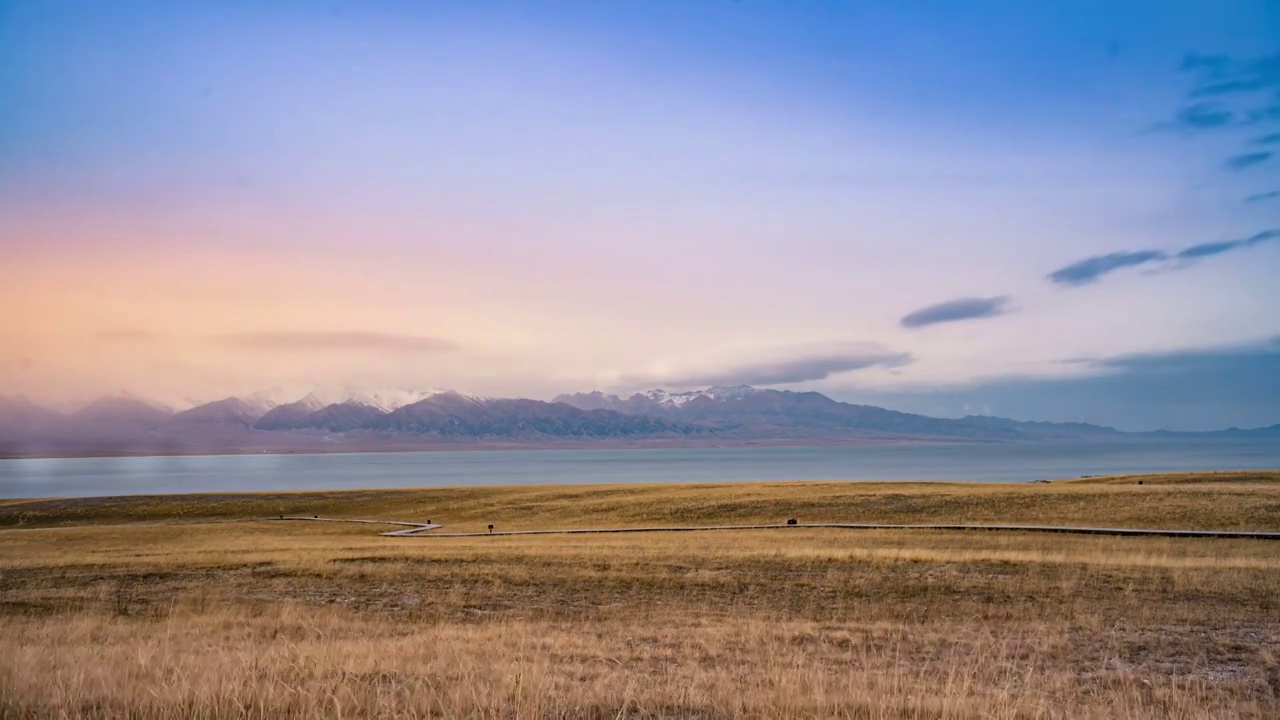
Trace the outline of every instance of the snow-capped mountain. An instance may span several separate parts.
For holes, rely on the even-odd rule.
[[[228,398],[194,407],[176,414],[169,420],[169,424],[178,425],[197,425],[235,427],[249,427],[259,418],[269,411],[263,402],[234,397]]]
[[[386,415],[384,411],[369,405],[354,401],[349,401],[328,405],[307,415],[298,427],[315,429],[339,433],[359,429]],[[257,427],[262,428],[264,422],[260,420]]]
[[[673,393],[663,389],[655,389],[642,393],[645,397],[663,407],[680,407],[693,400],[700,398],[707,398],[713,400],[736,399],[758,392],[755,388],[747,385],[739,385],[735,386],[714,386],[707,389]]]
[[[953,439],[1008,440],[1106,436],[1116,433],[1113,429],[1081,424],[1057,423],[1029,423],[993,418],[966,417],[957,419],[937,418],[889,410],[879,407],[838,402],[819,393],[760,389],[740,385],[711,387],[707,389],[673,393],[663,390],[652,390],[623,398],[598,392],[558,396],[556,401],[584,409],[598,409],[658,417],[700,428],[724,437],[747,438],[838,438],[842,437],[893,438],[935,437]]]
[[[16,398],[0,401],[0,453],[145,453],[267,451],[279,452],[338,447],[383,449],[429,447],[450,443],[529,443],[596,440],[700,442],[830,442],[923,439],[982,442],[1130,437],[1109,428],[1083,424],[1027,422],[990,417],[936,418],[834,400],[819,393],[760,389],[743,385],[686,391],[650,390],[625,397],[597,392],[558,396],[553,402],[527,399],[486,398],[435,389],[415,391],[312,388],[280,403],[268,393],[226,398],[176,413],[129,398],[105,398],[64,416]],[[1275,436],[1275,428],[1240,433]]]
[[[557,396],[554,401],[562,402],[584,409],[606,409],[632,413],[678,410],[693,401],[701,399],[716,401],[740,399],[762,391],[746,385],[736,386],[715,386],[705,389],[680,392],[671,392],[664,389],[654,389],[632,395],[624,399],[617,395],[605,394],[598,391]]]
[[[378,408],[385,412],[389,412],[450,391],[443,389],[432,388],[423,390],[401,390],[384,388],[371,390],[349,390],[344,402],[354,402]]]
[[[585,410],[562,403],[525,399],[481,398],[451,391],[444,392],[378,417],[365,425],[367,429],[381,433],[429,435],[445,438],[469,438],[490,437],[520,439],[549,438],[598,439],[682,434],[688,429],[660,418],[603,410]]]
[[[273,387],[257,391],[249,395],[237,398],[259,415],[277,406],[292,401],[297,394],[285,388]]]
[[[254,424],[255,429],[274,431],[304,429],[322,429],[332,431],[344,431],[353,429],[380,416],[426,399],[444,394],[449,391],[436,389],[420,390],[371,389],[343,388],[339,389],[316,387],[298,400],[281,404],[264,413]]]
[[[297,401],[278,405],[265,413],[254,422],[254,428],[262,430],[284,430],[311,427],[309,420],[312,415],[326,407],[326,403],[314,394],[310,394]]]
[[[316,387],[299,399],[279,403],[280,406],[289,405],[308,408],[312,411],[318,410],[331,405],[352,403],[376,408],[384,412],[391,412],[399,408],[448,391],[443,389],[407,390],[387,388],[372,388],[344,387],[340,388]]]

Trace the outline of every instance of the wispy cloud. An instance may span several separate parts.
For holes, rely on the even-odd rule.
[[[1226,165],[1229,169],[1236,170],[1244,170],[1272,159],[1273,153],[1268,151],[1260,151],[1241,154],[1231,157],[1226,161]]]
[[[381,352],[445,352],[458,349],[452,341],[436,337],[404,334],[364,331],[264,331],[258,332],[235,333],[217,336],[213,340],[229,346],[251,350],[272,351],[358,351]]]
[[[1218,106],[1205,103],[1197,103],[1180,110],[1175,118],[1174,125],[1196,130],[1203,130],[1229,126],[1236,121],[1236,113]]]
[[[1244,59],[1225,54],[1188,53],[1179,68],[1195,77],[1186,97],[1186,104],[1176,113],[1173,123],[1163,125],[1192,130],[1249,127],[1280,120],[1280,54]],[[1154,250],[1124,251],[1087,258],[1050,273],[1047,278],[1055,283],[1067,285],[1087,285],[1116,270],[1170,260],[1169,269],[1176,270],[1192,266],[1195,261],[1274,240],[1277,230],[1266,230],[1246,238],[1201,243],[1178,251]],[[1271,131],[1251,138],[1246,146],[1223,162],[1224,168],[1236,172],[1245,171],[1273,160],[1277,151],[1257,147],[1280,144],[1280,132]],[[1243,199],[1248,205],[1280,198],[1280,191],[1253,192]]]
[[[910,364],[915,359],[908,353],[894,352],[880,346],[871,344],[856,344],[848,349],[823,352],[802,350],[783,355],[775,355],[769,358],[717,364],[709,367],[664,372],[631,374],[621,377],[619,384],[624,387],[635,388],[659,386],[678,387],[693,387],[747,385],[782,385],[822,380],[837,374],[873,368],[893,368]]]
[[[1008,313],[1009,298],[1005,296],[997,297],[979,297],[961,298],[932,305],[915,311],[903,317],[899,322],[904,328],[919,328],[931,325],[999,316]]]
[[[1280,121],[1280,103],[1275,103],[1270,105],[1249,109],[1244,112],[1244,118],[1248,124],[1254,124]]]
[[[1176,257],[1179,259],[1197,259],[1224,253],[1242,246],[1240,241],[1223,241],[1221,242],[1205,243],[1189,247],[1177,253]]]
[[[1226,55],[1212,56],[1208,63],[1192,61],[1190,68],[1184,59],[1183,68],[1201,72],[1201,83],[1189,93],[1191,98],[1220,97],[1255,93],[1280,86],[1280,54],[1248,60],[1238,60]]]
[[[1212,131],[1274,124],[1280,121],[1280,54],[1251,58],[1240,58],[1225,54],[1205,54],[1191,53],[1184,57],[1181,69],[1193,76],[1193,83],[1186,95],[1185,105],[1175,114],[1173,121],[1162,126],[1194,131]],[[1275,154],[1272,150],[1258,150],[1256,146],[1280,144],[1280,132],[1271,131],[1248,140],[1246,147],[1224,161],[1224,168],[1233,171],[1243,171],[1272,160]],[[1266,195],[1250,196],[1255,199]]]
[[[1219,254],[1237,249],[1249,247],[1280,239],[1280,228],[1260,232],[1248,237],[1236,240],[1201,244],[1184,249],[1175,256],[1179,259],[1197,259]]]
[[[1120,252],[1085,259],[1049,274],[1047,278],[1056,283],[1070,285],[1085,285],[1095,281],[1105,274],[1124,267],[1130,267],[1169,260],[1182,261],[1169,265],[1172,270],[1190,268],[1195,261],[1239,249],[1248,248],[1280,239],[1280,229],[1268,229],[1240,239],[1197,244],[1175,252],[1159,250],[1147,250],[1132,252]]]
[[[1134,353],[1095,358],[1089,361],[1093,365],[1100,368],[1150,369],[1157,366],[1168,366],[1206,359],[1228,358],[1245,356],[1250,357],[1261,356],[1280,359],[1280,336],[1242,344],[1222,346],[1184,349],[1166,352],[1148,353]]]
[[[1234,62],[1231,56],[1222,53],[1212,54],[1205,54],[1192,52],[1185,55],[1180,66],[1181,70],[1193,72],[1202,72],[1211,78],[1222,78],[1228,71]]]
[[[1105,255],[1091,257],[1068,265],[1048,274],[1047,278],[1054,283],[1075,286],[1091,284],[1104,275],[1123,268],[1136,266],[1167,259],[1168,253],[1158,250],[1141,250],[1116,252]]]
[[[986,413],[1026,420],[1082,421],[1116,426],[1126,430],[1218,430],[1232,426],[1257,427],[1280,423],[1280,342],[1271,339],[1223,347],[1194,348],[1063,361],[1076,369],[1067,377],[998,376],[963,384],[852,393],[840,399],[881,405],[900,410],[936,415],[958,416],[972,412],[971,408],[987,408]]]

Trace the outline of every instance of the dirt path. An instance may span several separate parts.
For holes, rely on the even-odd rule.
[[[584,534],[745,530],[798,529],[913,530],[1036,532],[1121,536],[1138,536],[1280,540],[1280,532],[1096,527],[1024,525],[894,524],[848,523],[807,523],[709,526],[672,526],[530,530],[513,530],[459,533],[425,533],[443,525],[394,521],[311,517],[281,517],[271,519],[284,520],[357,523],[407,526],[402,530],[385,532],[380,535],[391,537],[402,537],[422,534],[427,537],[444,538],[461,538],[567,534]]]
[[[405,526],[405,529],[380,533],[380,535],[391,537],[400,537],[412,535],[420,532],[437,529],[443,526],[438,524],[406,522],[402,521],[333,518],[324,518],[317,516],[308,517],[300,516],[282,516],[277,518],[268,518],[277,520],[326,522],[337,522]]]

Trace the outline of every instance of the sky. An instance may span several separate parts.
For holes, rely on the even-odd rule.
[[[479,394],[549,398],[561,392],[748,383],[938,415],[993,414],[1024,419],[1092,421],[1127,429],[1203,429],[1280,424],[1280,3],[1264,0],[897,2],[706,0],[698,2],[248,2],[0,0],[0,392],[65,406],[120,392],[179,406],[267,389],[304,393],[311,387],[455,388]]]

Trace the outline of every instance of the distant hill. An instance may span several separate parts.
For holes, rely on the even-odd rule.
[[[754,438],[812,436],[822,437],[843,436],[918,438],[923,437],[980,440],[1012,440],[1057,439],[1114,436],[1120,432],[1108,427],[1077,423],[1022,422],[1000,418],[973,416],[957,419],[944,419],[894,411],[878,407],[838,402],[819,393],[756,389],[749,386],[732,386],[675,394],[659,390],[635,394],[625,399],[597,392],[559,396],[555,400],[579,407],[609,409],[631,414],[649,415],[700,426],[724,435]]]
[[[172,416],[167,424],[171,427],[197,428],[202,427],[237,428],[249,428],[268,410],[262,406],[240,398],[231,397],[197,406]]]
[[[92,441],[109,446],[115,441],[143,436],[154,432],[168,422],[173,415],[170,411],[135,399],[119,397],[101,399],[62,418],[50,431],[56,441]]]
[[[347,402],[330,404],[309,414],[302,422],[301,427],[318,429],[334,432],[345,432],[365,427],[386,413],[383,409],[354,401]]]
[[[254,429],[272,431],[303,430],[309,429],[336,432],[344,432],[360,428],[387,413],[383,409],[352,400],[323,405],[309,396],[300,401],[278,406],[265,414],[254,423]]]
[[[98,400],[68,415],[65,420],[69,425],[87,428],[106,428],[104,427],[154,429],[164,424],[174,414],[170,411],[135,399],[123,397],[110,397]]]
[[[676,433],[682,431],[677,425],[659,418],[626,414],[611,410],[578,408],[566,403],[519,399],[479,399],[452,392],[446,392],[398,409],[367,422],[364,427],[377,431],[435,435],[445,437],[499,438],[628,438]]]
[[[1146,434],[1151,436],[1170,439],[1188,437],[1233,439],[1274,438],[1280,439],[1280,423],[1266,427],[1243,429],[1233,427],[1225,430],[1202,432],[1181,432],[1161,430]]]
[[[48,437],[53,429],[64,418],[61,414],[35,404],[23,397],[0,397],[0,452],[9,452],[11,448],[16,448],[34,443]]]
[[[309,417],[327,405],[312,394],[308,395],[297,401],[275,406],[267,411],[254,421],[254,428],[261,430],[288,430],[312,427]]]
[[[1233,429],[1210,433],[1123,433],[1111,428],[1083,423],[1027,422],[995,417],[938,418],[837,401],[819,393],[758,389],[742,385],[683,392],[653,390],[624,397],[598,392],[563,395],[551,401],[477,397],[448,390],[315,393],[278,405],[261,399],[267,394],[225,398],[176,413],[132,398],[104,398],[70,414],[58,413],[20,398],[0,398],[0,454],[108,454],[413,449],[461,445],[524,446],[571,443],[575,446],[619,444],[815,444],[922,441],[945,442],[1006,442],[1128,439],[1157,441],[1191,437],[1213,439],[1280,439],[1280,425],[1247,430]]]

